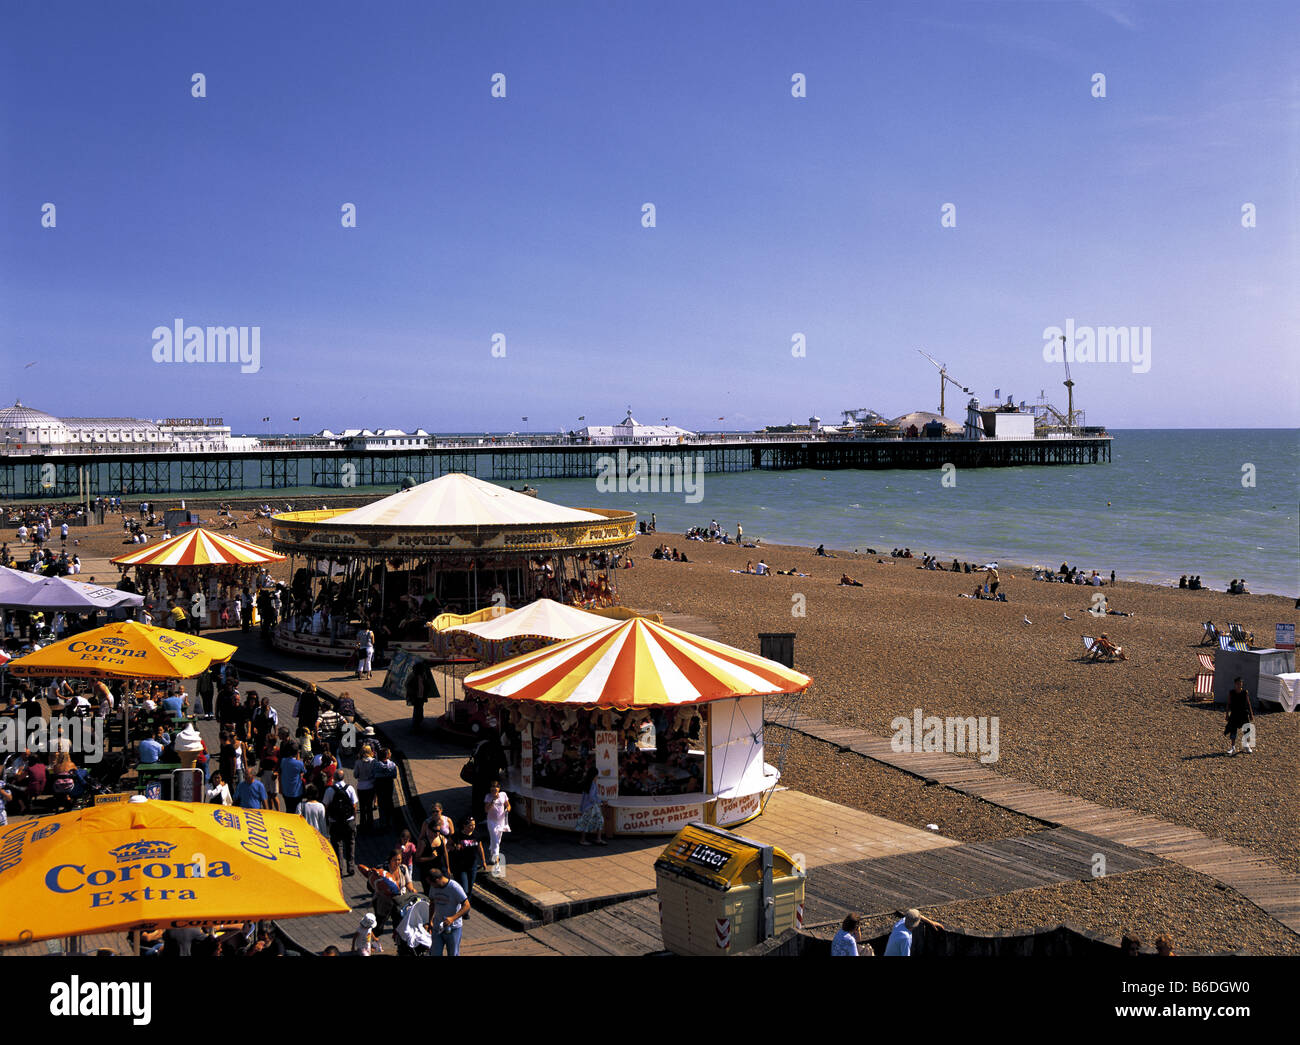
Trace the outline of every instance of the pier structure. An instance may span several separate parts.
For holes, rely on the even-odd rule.
[[[312,438],[263,442],[253,449],[233,451],[145,452],[120,451],[0,456],[0,502],[38,498],[79,499],[104,495],[123,496],[262,491],[313,488],[341,490],[399,486],[409,479],[419,484],[456,471],[494,482],[557,478],[595,479],[621,451],[648,463],[693,460],[692,467],[711,474],[756,470],[929,469],[951,465],[964,468],[1099,464],[1111,461],[1111,437],[1103,432],[1088,432],[1059,438],[1005,439],[929,438],[866,438],[742,435],[717,435],[666,445],[595,445],[552,437],[527,440],[479,438],[441,439],[419,448],[367,450],[340,447]]]

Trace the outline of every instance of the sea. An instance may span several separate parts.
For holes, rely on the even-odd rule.
[[[1182,574],[1200,574],[1204,586],[1224,590],[1232,579],[1244,578],[1251,592],[1300,597],[1300,430],[1112,430],[1112,462],[1098,465],[941,470],[754,471],[703,475],[691,489],[602,491],[594,479],[530,480],[542,498],[574,507],[629,508],[648,520],[652,512],[665,542],[713,519],[733,534],[740,524],[746,537],[769,543],[888,553],[898,546],[948,559],[1057,566],[1062,562],[1129,580],[1175,585]],[[310,496],[311,490],[275,491],[275,499]]]

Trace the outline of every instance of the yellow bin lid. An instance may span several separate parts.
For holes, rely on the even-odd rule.
[[[685,876],[719,889],[759,883],[762,879],[762,843],[698,823],[692,823],[681,829],[662,852],[655,865],[657,871]],[[790,856],[778,847],[773,846],[773,879],[800,874]]]

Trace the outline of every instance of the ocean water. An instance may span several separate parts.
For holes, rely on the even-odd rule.
[[[777,543],[890,552],[896,545],[949,558],[1058,566],[1062,561],[1131,580],[1174,584],[1182,573],[1200,574],[1205,585],[1223,590],[1232,578],[1245,578],[1252,592],[1300,596],[1300,433],[1295,430],[1122,430],[1113,432],[1112,463],[1071,467],[961,469],[951,474],[952,486],[943,486],[941,471],[759,471],[704,475],[698,503],[686,503],[685,493],[601,493],[593,480],[534,480],[542,498],[577,507],[625,507],[648,519],[652,510],[664,539],[715,518],[731,533],[741,523],[746,537]]]
[[[687,492],[602,492],[594,479],[531,480],[542,498],[574,507],[630,508],[647,520],[653,511],[665,540],[715,518],[732,533],[740,523],[747,537],[775,543],[887,552],[898,545],[948,558],[1058,566],[1062,561],[1132,580],[1175,584],[1181,573],[1200,574],[1206,586],[1224,590],[1231,579],[1244,577],[1252,592],[1300,596],[1300,433],[1295,430],[1122,430],[1113,432],[1112,463],[1071,467],[962,469],[944,486],[941,470],[839,471],[757,471],[703,475],[695,504],[687,502]],[[317,495],[340,491],[296,487],[290,490],[244,490],[241,495],[315,508]],[[350,490],[386,496],[392,487]],[[199,501],[232,497],[233,493],[196,495]]]

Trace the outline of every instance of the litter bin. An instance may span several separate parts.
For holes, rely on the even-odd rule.
[[[806,875],[783,850],[695,821],[678,832],[655,863],[660,908],[661,932],[665,948],[679,955],[735,955],[788,930],[801,927]]]

